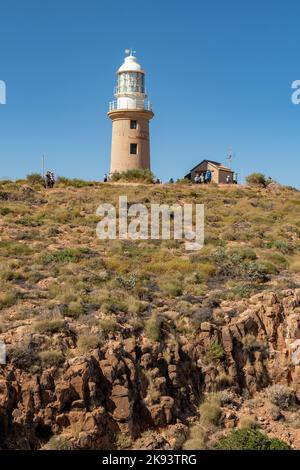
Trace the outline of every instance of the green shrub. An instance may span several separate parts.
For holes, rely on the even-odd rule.
[[[288,263],[285,257],[280,253],[269,252],[264,254],[262,259],[262,263],[271,263],[278,270],[286,269],[288,264]],[[275,272],[272,268],[272,270],[271,274],[275,273]]]
[[[11,208],[7,207],[0,207],[0,215],[4,216],[9,214],[14,212],[13,211]]]
[[[85,181],[80,179],[74,178],[73,179],[64,177],[63,176],[59,176],[57,179],[57,182],[58,186],[67,187],[73,187],[78,188],[89,187],[94,186],[99,184],[99,183],[92,181]]]
[[[161,337],[161,330],[163,323],[163,319],[160,317],[155,313],[153,313],[149,319],[145,322],[145,325],[144,332],[147,338],[153,341],[159,341]]]
[[[267,281],[269,277],[267,276],[270,274],[277,274],[277,270],[275,266],[271,263],[259,261],[259,262],[254,261],[254,262],[249,263],[246,268],[248,278],[253,281],[262,282],[263,282]]]
[[[75,448],[74,444],[67,438],[63,436],[59,435],[53,435],[47,443],[43,448],[45,450],[63,450],[61,451],[68,450],[74,450]]]
[[[68,306],[65,312],[63,313],[67,316],[74,318],[78,318],[85,313],[85,310],[83,306],[80,302],[76,301],[72,301]]]
[[[109,298],[103,303],[102,307],[102,311],[105,313],[112,313],[127,312],[128,310],[128,305],[123,301],[116,298]]]
[[[247,176],[246,179],[247,184],[248,184],[251,186],[259,186],[266,187],[271,181],[271,180],[267,178],[262,173],[256,172],[258,173],[253,173]]]
[[[254,429],[242,429],[231,431],[228,435],[220,438],[215,447],[216,449],[221,450],[289,450],[290,448],[288,444],[278,439],[270,438],[266,435],[259,431]]]
[[[177,179],[176,183],[178,184],[191,185],[192,183],[192,181],[188,178],[184,178],[180,179]]]
[[[244,279],[254,281],[266,281],[268,278],[267,274],[271,271],[270,273],[277,272],[276,267],[272,266],[272,270],[264,263],[254,260],[256,255],[251,249],[235,249],[227,252],[223,247],[219,247],[211,255],[216,267],[216,274],[222,276],[232,279],[236,279],[240,280]]]
[[[225,354],[224,350],[221,344],[216,340],[214,340],[211,344],[208,350],[207,349],[206,357],[208,361],[208,362],[212,362],[219,361],[223,359]]]
[[[295,404],[295,392],[289,388],[283,385],[279,384],[275,384],[267,389],[267,393],[268,397],[272,404],[277,406],[281,409],[288,409]]]
[[[59,351],[43,351],[38,354],[39,358],[43,367],[50,367],[54,366],[58,367],[64,362],[64,358],[61,352]]]
[[[68,249],[64,249],[59,251],[50,252],[44,255],[42,259],[45,264],[54,263],[66,263],[71,262],[75,263],[79,261],[81,259],[82,255],[82,250],[69,248]]]
[[[13,289],[12,291],[4,292],[0,292],[0,310],[4,308],[10,307],[16,304],[17,300],[17,295],[15,291]]]
[[[251,416],[241,416],[239,420],[238,427],[241,429],[256,429],[258,426],[257,422],[255,418]]]
[[[243,339],[243,348],[246,353],[250,353],[256,351],[264,351],[268,348],[267,343],[256,338],[254,335],[250,334],[246,334],[244,338]]]
[[[218,385],[220,389],[228,388],[229,387],[233,384],[233,380],[230,374],[222,373],[218,375],[217,380]]]
[[[34,184],[38,184],[44,186],[45,182],[44,179],[41,174],[37,173],[28,174],[26,178],[28,183],[34,185]]]
[[[116,279],[116,280],[121,288],[123,288],[127,290],[133,290],[136,285],[137,280],[137,276],[133,273],[134,274],[130,274],[128,277],[122,276],[118,276]]]
[[[229,250],[228,255],[230,257],[234,257],[234,259],[238,258],[240,260],[255,260],[257,259],[257,255],[256,254],[251,248],[246,248],[242,247],[240,248],[236,248]]]
[[[98,347],[100,343],[100,338],[96,335],[91,335],[85,334],[78,337],[77,346],[79,350],[83,353],[85,353],[89,351]]]
[[[25,245],[24,243],[8,241],[1,241],[0,239],[0,250],[2,255],[4,256],[13,257],[17,257],[19,258],[24,256],[29,255],[33,252],[32,251],[29,246]]]
[[[42,320],[35,323],[34,328],[35,331],[44,334],[50,334],[57,333],[63,330],[65,326],[65,324],[64,320],[60,319],[54,319],[52,320]]]
[[[181,296],[183,292],[182,285],[179,281],[170,281],[163,285],[161,289],[163,293],[164,294],[169,297],[177,297]]]
[[[11,281],[19,279],[22,279],[22,276],[17,272],[11,269],[7,266],[0,266],[0,278],[5,281]]]
[[[274,247],[282,253],[284,254],[288,254],[292,249],[288,242],[284,240],[276,240],[274,243]]]
[[[196,424],[191,427],[189,431],[189,434],[187,439],[183,445],[182,449],[185,450],[204,450],[206,449],[206,445],[207,439],[208,438],[207,434],[199,424]]]
[[[112,181],[140,182],[147,183],[153,183],[155,178],[153,174],[150,170],[144,169],[131,169],[133,170],[128,170],[124,172],[116,172],[112,174]]]
[[[222,412],[220,407],[217,403],[207,401],[202,404],[199,408],[200,416],[200,420],[201,424],[208,425],[215,425],[215,426],[219,425],[222,416]]]
[[[128,449],[132,447],[133,441],[130,435],[119,432],[116,436],[116,444],[118,449],[123,450]]]
[[[37,358],[35,353],[27,346],[29,345],[24,345],[22,346],[17,346],[9,347],[7,354],[9,359],[12,363],[15,366],[21,369],[27,370],[28,369],[35,363]]]
[[[117,331],[118,325],[116,321],[114,319],[110,318],[104,318],[99,321],[99,326],[103,333],[106,335],[109,333],[113,333],[113,332]]]

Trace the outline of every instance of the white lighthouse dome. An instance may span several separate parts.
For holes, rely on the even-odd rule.
[[[129,56],[125,57],[124,62],[118,70],[118,73],[123,72],[129,71],[136,72],[143,72],[141,65],[138,63],[137,59],[134,55],[130,54]]]

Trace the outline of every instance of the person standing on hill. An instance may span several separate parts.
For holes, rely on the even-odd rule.
[[[49,171],[46,172],[45,181],[45,187],[48,188],[53,188],[55,183],[55,177],[53,172]]]
[[[210,183],[212,178],[212,174],[210,170],[207,170],[205,174],[205,181],[206,183]]]

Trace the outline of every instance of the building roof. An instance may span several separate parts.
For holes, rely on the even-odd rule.
[[[190,170],[191,173],[194,170],[204,162],[209,163],[214,166],[220,169],[234,173],[234,171],[229,168],[225,166],[221,163],[215,161],[204,159]]]

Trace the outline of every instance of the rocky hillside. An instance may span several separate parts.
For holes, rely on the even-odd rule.
[[[0,448],[29,449],[81,449],[142,448],[151,449],[212,448],[234,429],[258,429],[271,438],[277,438],[294,448],[300,449],[300,254],[300,192],[270,184],[267,189],[232,187],[219,188],[178,185],[155,186],[87,185],[64,181],[59,188],[46,191],[37,185],[3,182],[0,187],[0,337],[7,347],[7,364],[0,366]],[[205,248],[198,252],[186,253],[183,241],[100,241],[96,236],[96,209],[101,202],[117,203],[118,195],[127,195],[129,204],[136,202],[151,203],[196,202],[205,204],[206,218]]]

